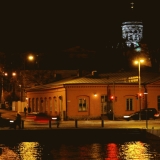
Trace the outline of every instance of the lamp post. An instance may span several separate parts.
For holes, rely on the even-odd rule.
[[[113,113],[113,121],[115,119],[114,115],[114,111],[115,99],[115,82],[113,80],[113,109],[112,107]]]
[[[19,85],[20,89],[20,103],[22,100],[22,96],[21,93],[22,95],[21,91],[22,93],[21,88],[22,85],[21,84]]]
[[[15,76],[16,77],[17,76],[16,72],[12,72],[12,74],[10,75],[12,75],[11,79],[12,87],[12,91],[13,101],[15,101],[16,89],[16,82],[17,84]]]
[[[1,80],[1,105],[4,104],[4,86],[3,88],[4,81],[3,83],[4,79],[4,76],[7,76],[7,73],[2,72],[1,77],[2,75]]]
[[[2,105],[4,101],[3,90],[3,74],[2,72],[1,83],[1,105]]]
[[[140,112],[139,116],[139,120],[141,120],[141,74],[140,73],[141,63],[145,62],[144,61],[143,59],[139,59],[135,61],[135,64],[138,64],[138,71],[139,75],[138,75],[139,89],[138,96],[139,106]]]
[[[28,67],[27,62],[34,62],[35,58],[35,55],[33,54],[25,54],[23,58],[23,71],[20,72],[21,80],[21,84],[19,85],[20,89],[20,100],[21,102],[25,102],[26,100],[26,92],[25,94],[26,90],[25,92],[26,84],[26,70]]]
[[[1,77],[1,97],[0,101],[1,105],[3,105],[5,100],[4,97],[4,77],[8,76],[8,73],[2,72]],[[14,81],[13,79],[13,96],[15,93],[14,94],[15,91]],[[12,77],[15,77],[16,75],[16,74],[14,71],[12,74]]]
[[[4,100],[3,95],[3,77],[2,75],[1,82],[2,83],[1,87],[2,91],[1,89],[1,104],[3,104],[3,98]]]
[[[147,111],[148,113],[147,107],[148,109],[147,104],[147,97],[148,91],[147,93],[147,89],[144,85],[145,90],[144,93],[145,98],[145,102],[146,114],[146,127],[148,130],[148,114]]]

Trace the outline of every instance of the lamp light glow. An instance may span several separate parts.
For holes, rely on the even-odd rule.
[[[96,97],[97,95],[95,92],[94,96]]]
[[[34,56],[33,55],[29,55],[28,58],[29,61],[33,61],[34,60]]]

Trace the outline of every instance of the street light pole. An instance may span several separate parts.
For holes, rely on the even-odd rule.
[[[141,65],[142,62],[143,64],[144,60],[142,59],[137,60],[139,61],[135,61],[135,64],[138,64],[138,70],[139,76],[138,74],[139,88],[138,96],[139,106],[140,112],[139,116],[139,120],[141,120],[141,74],[140,73],[141,69],[140,71]]]
[[[114,111],[115,99],[115,82],[113,80],[113,104],[112,108],[113,112],[113,121],[115,119],[114,115]]]
[[[138,93],[139,97],[138,95],[139,104],[140,112],[139,116],[139,120],[141,120],[141,96],[140,98],[141,90],[141,82],[140,69],[140,63],[141,63],[139,59],[138,63],[139,77],[139,95]]]
[[[2,105],[4,101],[3,88],[3,74],[1,80],[2,84],[1,89],[2,87],[1,94],[1,105]]]
[[[1,79],[1,105],[4,104],[4,85],[3,87],[4,83],[4,76],[7,76],[7,73],[2,72]]]
[[[25,102],[26,100],[26,95],[25,91],[26,85],[26,70],[28,67],[27,62],[29,61],[30,62],[34,61],[35,57],[34,54],[32,54],[26,55],[28,54],[24,55],[23,60],[23,71],[20,72],[21,79],[20,92],[20,100],[21,102]]]

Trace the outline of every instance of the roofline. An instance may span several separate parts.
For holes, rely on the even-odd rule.
[[[138,83],[117,83],[111,82],[113,83],[109,82],[111,83],[79,83],[73,84],[69,83],[71,84],[67,83],[69,84],[56,85],[52,87],[49,87],[45,88],[47,87],[43,87],[37,88],[39,87],[34,88],[30,88],[26,89],[27,92],[38,91],[44,90],[48,90],[60,88],[64,88],[68,86],[73,86],[80,85],[78,86],[82,85],[80,86],[84,85],[87,86],[85,85],[92,86],[96,86],[94,85],[98,86],[103,85],[109,86],[107,85],[133,85],[131,86],[136,85],[138,85]],[[142,82],[141,85],[144,85]]]

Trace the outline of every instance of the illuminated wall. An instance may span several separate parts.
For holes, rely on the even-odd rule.
[[[131,45],[132,43],[136,48],[136,44],[140,42],[143,36],[143,26],[142,22],[132,21],[130,22],[123,22],[122,25],[122,38],[126,40],[126,44],[129,48]]]

